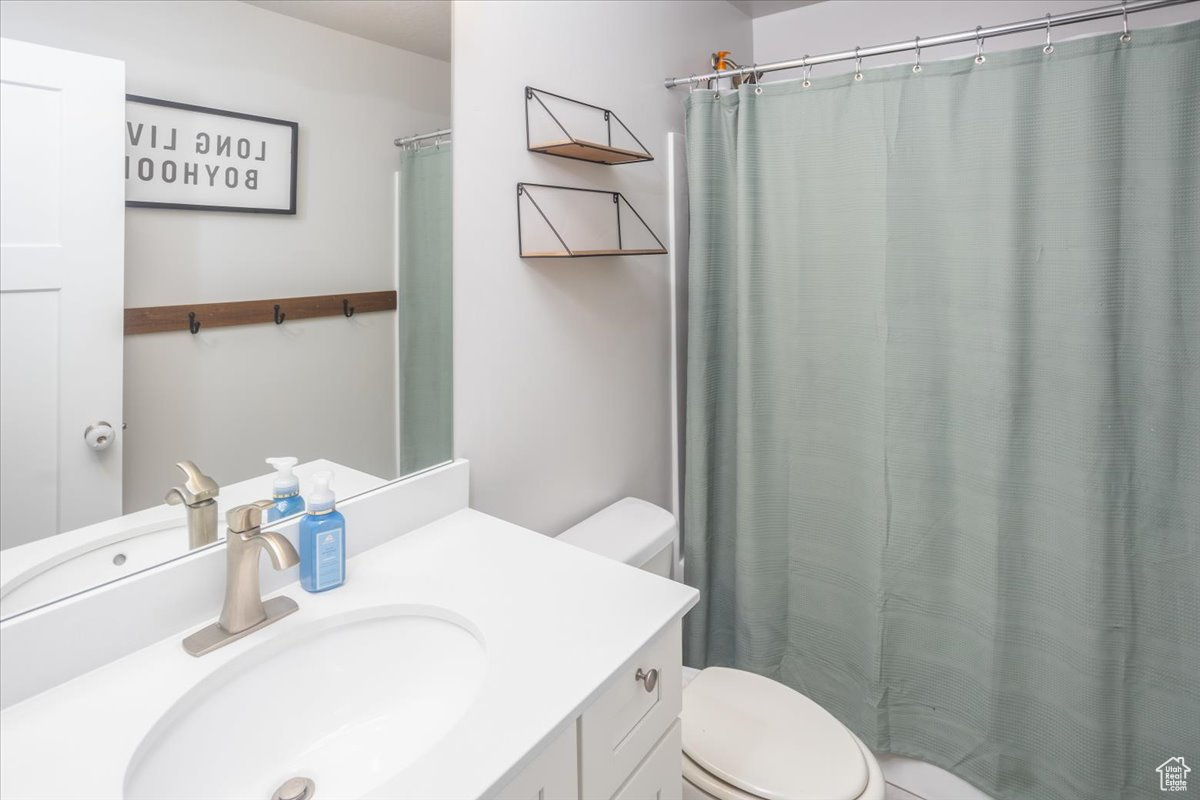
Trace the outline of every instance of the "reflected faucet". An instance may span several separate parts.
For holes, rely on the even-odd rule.
[[[299,556],[289,540],[277,532],[261,530],[262,511],[275,505],[271,500],[260,500],[248,505],[239,506],[227,512],[227,574],[223,608],[218,621],[185,638],[183,644],[186,651],[196,657],[224,646],[297,610],[297,602],[285,596],[278,596],[263,602],[261,595],[259,568],[260,551],[265,550],[276,570],[286,569],[299,563]]]
[[[166,493],[165,502],[171,505],[185,504],[187,511],[189,549],[194,549],[215,542],[217,538],[217,504],[215,499],[219,494],[219,486],[211,477],[204,475],[192,461],[182,461],[175,464],[187,477],[182,485],[170,488]]]

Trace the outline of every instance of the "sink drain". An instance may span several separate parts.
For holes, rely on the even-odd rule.
[[[315,783],[309,778],[296,776],[286,781],[273,793],[271,800],[311,800],[315,794]]]

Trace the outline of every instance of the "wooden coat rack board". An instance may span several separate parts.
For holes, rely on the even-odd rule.
[[[134,308],[125,309],[124,335],[132,335],[173,331],[189,331],[197,334],[201,329],[254,324],[284,324],[288,321],[321,317],[340,316],[350,317],[362,313],[397,310],[397,291],[385,291],[217,303]]]

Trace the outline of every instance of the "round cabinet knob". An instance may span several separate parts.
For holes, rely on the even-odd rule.
[[[647,692],[653,692],[657,684],[659,673],[658,669],[652,669],[647,672],[639,668],[635,676],[635,680],[642,683]]]
[[[95,450],[103,450],[109,447],[113,442],[115,438],[115,430],[109,423],[101,421],[92,424],[87,427],[84,433],[84,438],[88,446]]]

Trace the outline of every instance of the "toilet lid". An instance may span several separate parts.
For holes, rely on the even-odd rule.
[[[775,681],[743,670],[714,667],[703,669],[684,689],[682,720],[683,751],[707,772],[738,788],[766,800],[853,800],[861,795],[868,782],[868,767],[852,734],[838,720],[809,698]]]

